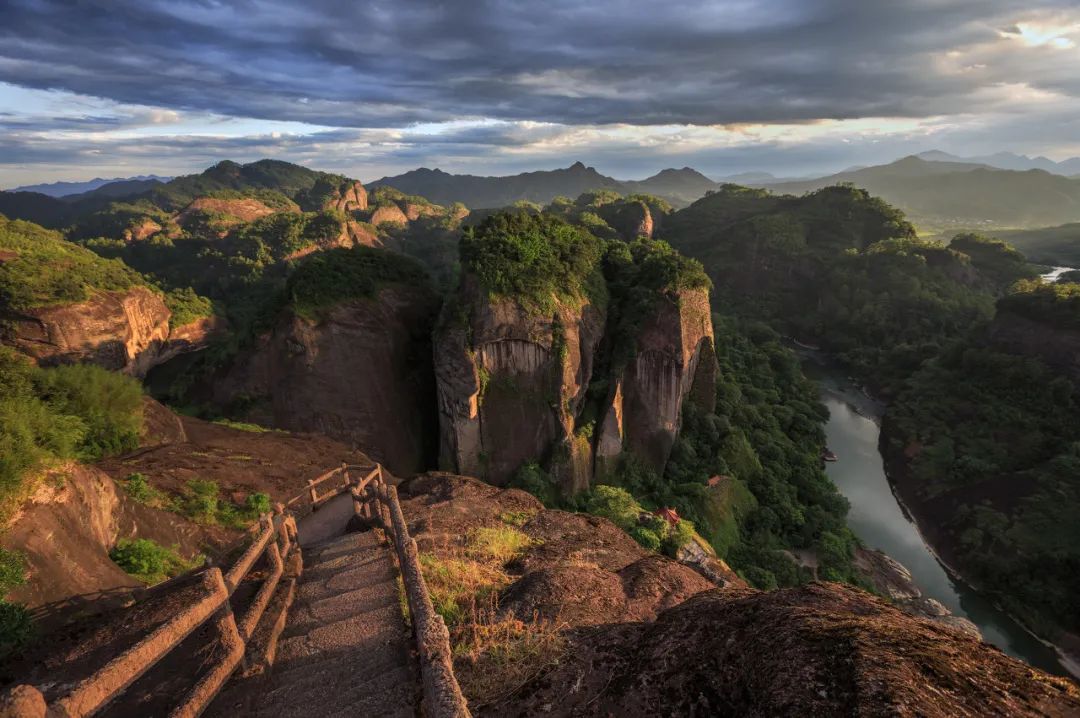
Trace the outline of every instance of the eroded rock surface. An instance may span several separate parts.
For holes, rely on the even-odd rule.
[[[160,354],[170,335],[169,323],[170,313],[161,296],[144,287],[135,287],[125,292],[99,292],[86,302],[37,308],[11,316],[6,342],[43,365],[86,362],[140,376],[160,361]]]
[[[570,454],[575,420],[584,400],[596,350],[603,333],[605,312],[585,301],[579,305],[559,304],[550,315],[529,309],[510,299],[489,299],[469,281],[462,288],[462,305],[469,308],[465,317],[445,317],[435,337],[435,367],[438,386],[441,443],[440,464],[503,485],[522,464],[545,459],[560,444]],[[584,476],[571,474],[566,481],[572,487],[583,488],[588,485],[590,461],[583,463]]]
[[[219,385],[215,400],[224,405],[243,397],[258,399],[250,412],[253,419],[287,430],[314,432],[363,448],[393,471],[407,476],[434,464],[436,429],[434,377],[431,366],[430,332],[438,310],[438,299],[428,288],[395,286],[382,289],[374,299],[350,300],[330,308],[320,319],[309,319],[287,311],[257,349],[243,358]]]

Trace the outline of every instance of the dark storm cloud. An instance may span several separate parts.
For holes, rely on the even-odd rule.
[[[1020,3],[1009,0],[912,0],[900,3],[859,0],[731,0],[723,3],[550,0],[546,2],[377,0],[372,2],[244,0],[232,3],[215,2],[0,0],[0,80],[37,89],[62,89],[134,104],[345,127],[388,127],[472,117],[543,121],[567,124],[778,123],[877,116],[923,116],[980,110],[1001,101],[977,92],[988,86],[1027,82],[1066,96],[1080,94],[1080,75],[1038,53],[997,64],[991,53],[965,72],[940,72],[941,57],[951,49],[995,42],[1024,15],[1074,8],[1074,0]]]

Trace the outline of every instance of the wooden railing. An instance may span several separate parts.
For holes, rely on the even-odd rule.
[[[378,477],[365,488],[356,486],[352,491],[356,515],[377,519],[394,546],[407,599],[420,662],[425,710],[425,715],[434,718],[469,718],[470,713],[453,671],[453,657],[448,630],[441,616],[436,612],[423,576],[415,540],[410,537],[395,487],[386,483],[379,468]]]
[[[194,718],[204,711],[230,677],[243,663],[246,672],[258,672],[273,659],[274,644],[284,625],[288,602],[270,630],[272,637],[257,656],[248,645],[284,575],[290,576],[289,597],[302,570],[302,558],[297,539],[297,519],[308,515],[336,496],[350,490],[357,515],[376,520],[395,548],[407,595],[420,658],[426,708],[425,714],[434,718],[463,718],[470,715],[453,673],[448,631],[434,609],[420,570],[415,543],[409,536],[394,487],[386,483],[381,466],[342,465],[308,482],[307,490],[261,517],[231,553],[244,549],[227,570],[212,565],[169,581],[169,585],[197,579],[202,595],[179,609],[175,615],[90,675],[66,687],[48,705],[39,689],[24,684],[8,691],[0,701],[0,718],[10,715],[28,718],[91,716],[122,693],[200,627],[209,624],[225,653],[176,704],[170,715],[174,718]],[[260,586],[237,620],[230,602],[237,588],[264,556],[267,570],[259,573]],[[168,587],[154,588],[155,595],[167,595]]]

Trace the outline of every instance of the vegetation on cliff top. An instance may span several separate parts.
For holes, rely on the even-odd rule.
[[[1047,283],[1040,280],[1026,280],[1017,283],[1009,293],[998,302],[998,311],[1014,313],[1058,330],[1080,330],[1080,283]]]
[[[587,298],[595,302],[604,302],[605,295],[600,267],[603,245],[600,240],[587,231],[551,216],[514,212],[503,212],[488,217],[479,226],[465,228],[460,245],[462,267],[476,278],[486,290],[496,295],[511,297],[542,312],[550,311],[556,299],[577,300]]]
[[[91,365],[68,366],[44,369],[33,366],[25,358],[6,348],[0,348],[0,519],[7,519],[33,488],[28,478],[51,462],[63,459],[91,460],[128,451],[137,446],[142,424],[142,389],[134,379]]]
[[[993,316],[993,301],[1012,281],[1034,275],[1021,255],[1003,243],[975,235],[960,235],[948,246],[920,239],[900,212],[862,190],[849,187],[829,187],[801,197],[778,196],[759,190],[728,186],[668,218],[663,235],[679,250],[702,260],[716,285],[714,305],[743,316],[760,318],[804,341],[817,343],[843,360],[855,373],[881,390],[894,391],[924,360],[938,353],[946,340]]]
[[[144,283],[142,277],[119,260],[105,259],[88,250],[64,240],[60,234],[28,222],[7,219],[0,214],[0,303],[17,310],[24,310],[36,307],[80,302],[88,299],[95,291],[122,291]]]
[[[415,260],[389,251],[364,247],[357,247],[350,249],[334,249],[314,254],[302,261],[288,280],[287,291],[291,305],[296,313],[307,318],[318,318],[323,311],[337,304],[354,299],[373,297],[380,288],[394,284],[430,289],[431,280],[424,268]]]

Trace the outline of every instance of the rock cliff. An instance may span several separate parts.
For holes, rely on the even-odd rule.
[[[716,366],[708,291],[702,288],[663,294],[655,304],[655,311],[642,318],[633,356],[614,381],[601,421],[596,453],[597,474],[603,474],[624,450],[633,453],[662,473],[679,430],[683,403],[689,397],[707,411],[712,411],[715,405]]]
[[[429,289],[396,285],[382,289],[373,299],[354,299],[336,304],[317,319],[307,318],[287,309],[256,349],[244,356],[215,389],[215,401],[222,405],[255,400],[248,417],[284,429],[319,433],[363,448],[398,474],[412,474],[434,463],[436,430],[434,380],[431,365],[430,333],[438,310],[438,299]]]
[[[141,376],[159,361],[160,354],[169,337],[169,311],[160,295],[144,287],[135,287],[123,292],[98,292],[85,302],[28,309],[11,317],[5,342],[33,358],[42,365],[83,362],[95,363],[110,369]]]
[[[435,337],[435,369],[437,378],[441,442],[440,464],[461,472],[477,475],[495,484],[504,484],[524,462],[548,460],[554,451],[572,451],[574,422],[582,406],[606,318],[604,310],[587,302],[559,303],[551,314],[537,312],[510,298],[489,298],[469,277],[464,281],[455,306],[445,313]],[[570,472],[568,489],[588,486],[587,461],[579,472]]]

